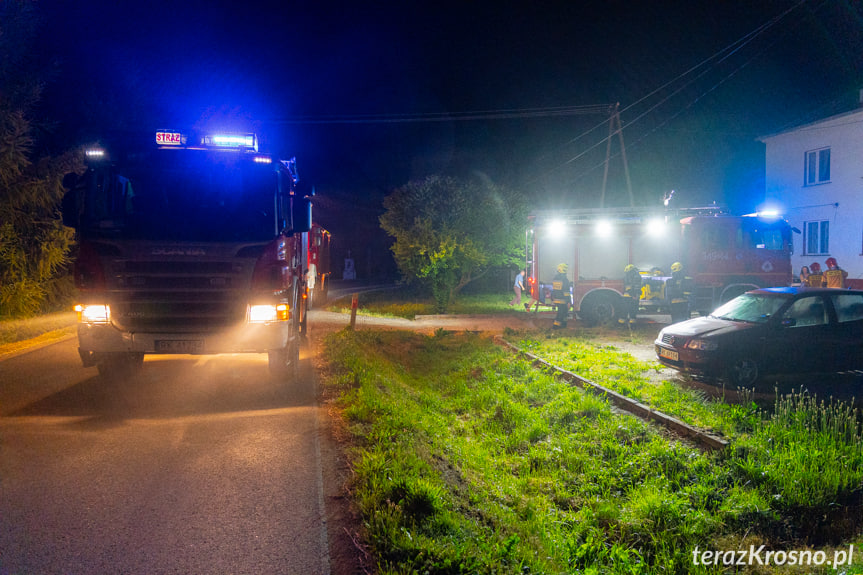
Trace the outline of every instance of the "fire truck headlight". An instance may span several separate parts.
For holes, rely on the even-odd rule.
[[[276,310],[276,306],[272,305],[251,305],[249,312],[249,323],[264,323],[276,321],[277,317]]]
[[[691,339],[686,343],[685,347],[689,349],[697,350],[702,351],[713,351],[719,348],[717,342],[703,339]]]
[[[290,318],[290,306],[287,304],[280,304],[276,305],[251,305],[249,311],[249,323],[268,323],[278,321],[284,321]]]
[[[99,324],[106,324],[110,322],[110,306],[103,304],[91,305],[84,305],[80,304],[75,306],[75,310],[78,315],[78,321],[82,323]]]

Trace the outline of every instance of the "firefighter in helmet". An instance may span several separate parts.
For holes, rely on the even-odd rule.
[[[621,316],[618,320],[620,324],[634,324],[637,316],[642,287],[642,280],[640,272],[636,266],[632,264],[628,264],[624,269],[623,312]]]
[[[848,274],[845,270],[839,267],[837,260],[833,257],[829,257],[825,262],[828,268],[823,274],[826,287],[835,288],[845,288],[845,280]]]
[[[689,315],[689,307],[690,283],[685,276],[683,265],[681,262],[674,262],[671,267],[671,277],[666,283],[666,297],[670,303],[671,311],[671,320],[673,324],[687,319]]]
[[[552,302],[556,308],[556,315],[553,325],[553,329],[561,329],[567,327],[567,320],[571,303],[571,285],[567,277],[568,266],[564,263],[560,263],[557,267],[557,272],[552,281]]]
[[[808,287],[823,287],[824,277],[822,273],[820,264],[818,262],[814,262],[809,266],[810,270],[810,274],[808,278]]]

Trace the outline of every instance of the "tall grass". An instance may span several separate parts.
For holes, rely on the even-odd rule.
[[[327,339],[327,354],[335,369],[330,383],[341,395],[340,405],[353,434],[354,493],[381,573],[722,573],[721,566],[692,565],[691,552],[696,547],[733,549],[755,542],[781,547],[807,544],[802,531],[786,527],[804,520],[773,497],[783,485],[769,478],[756,484],[741,468],[744,455],[762,463],[753,445],[720,455],[702,453],[638,419],[613,413],[606,401],[569,386],[502,351],[481,335],[438,333],[432,336],[394,332],[341,332]],[[758,444],[761,424],[747,438]],[[842,531],[842,542],[856,531]]]
[[[649,375],[656,372],[659,366],[638,360],[609,344],[602,344],[586,339],[537,334],[515,340],[521,348],[536,354],[557,366],[577,373],[598,384],[616,391],[699,428],[726,436],[734,435],[742,430],[749,429],[758,421],[757,408],[754,403],[730,404],[709,399],[703,392],[682,387],[671,381],[657,381]]]
[[[763,414],[752,433],[744,436],[736,443],[733,460],[744,477],[769,497],[773,508],[783,511],[794,519],[797,531],[814,540],[837,542],[850,529],[856,529],[861,523],[860,515],[863,490],[863,445],[860,413],[847,402],[819,399],[802,390],[785,395],[778,395],[772,412]]]
[[[758,500],[766,503],[760,508],[770,512],[744,518],[776,537],[807,538],[812,541],[837,543],[863,523],[863,519],[855,517],[863,502],[863,451],[861,414],[847,402],[819,400],[805,391],[777,396],[772,410],[761,410],[751,401],[733,405],[710,399],[696,391],[682,387],[671,381],[653,382],[647,375],[653,367],[609,346],[575,338],[548,337],[521,340],[521,345],[557,365],[577,372],[594,381],[693,425],[719,433],[731,440],[729,461],[741,482],[758,490]]]

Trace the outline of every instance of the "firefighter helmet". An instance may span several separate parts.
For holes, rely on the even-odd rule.
[[[673,273],[681,271],[683,268],[683,266],[681,262],[674,262],[671,266],[671,270]]]
[[[636,266],[633,264],[628,264],[624,269],[625,272],[630,272],[634,270],[637,270]]]
[[[557,269],[558,273],[567,273],[568,269],[568,268],[567,264],[563,263],[559,263],[561,264],[558,264]]]
[[[828,268],[834,268],[838,267],[838,265],[837,260],[833,257],[829,257],[825,262]]]
[[[818,262],[814,262],[809,266],[811,272],[816,274],[821,272],[821,267],[819,263]]]

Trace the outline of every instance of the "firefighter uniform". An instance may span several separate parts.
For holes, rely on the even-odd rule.
[[[839,267],[836,259],[832,257],[825,260],[828,268],[823,274],[826,287],[835,288],[845,288],[845,280],[848,274],[845,270]]]
[[[567,327],[567,320],[571,303],[571,285],[566,275],[568,269],[566,264],[561,263],[557,267],[557,274],[553,277],[552,284],[552,302],[556,308],[556,315],[553,325],[553,329],[559,329]]]
[[[642,288],[642,280],[641,275],[637,267],[632,264],[625,266],[624,273],[623,312],[618,321],[622,324],[628,323],[633,324],[636,320]]]
[[[674,262],[671,267],[671,279],[666,282],[666,296],[671,308],[671,320],[673,324],[688,318],[690,314],[689,305],[689,298],[691,290],[691,278],[686,278],[682,263],[678,262]]]
[[[807,281],[807,287],[823,287],[824,277],[821,271],[821,265],[817,262],[813,262],[810,266],[810,274]]]

